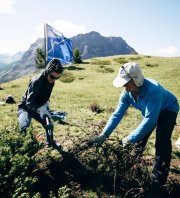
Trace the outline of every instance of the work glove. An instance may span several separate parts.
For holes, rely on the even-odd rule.
[[[50,111],[50,102],[48,100],[44,105],[46,106],[48,111]]]
[[[119,144],[123,146],[124,149],[129,143],[129,141],[127,137],[126,137],[124,138],[123,139],[119,141]]]
[[[45,116],[49,116],[47,117],[51,118],[51,115],[48,109],[49,109],[49,105],[48,102],[46,103],[42,106],[37,109],[37,113],[40,114],[41,119],[44,119]]]
[[[101,133],[101,134],[93,138],[88,141],[88,145],[93,145],[93,144],[97,146],[99,146],[104,142],[107,137],[105,134]]]

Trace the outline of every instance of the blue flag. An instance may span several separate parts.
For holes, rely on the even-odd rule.
[[[65,37],[64,37],[63,33],[60,32],[55,29],[49,25],[47,24],[45,24],[45,41],[46,59],[46,65],[51,59],[56,58],[60,60],[62,65],[69,64],[71,64],[73,59],[73,55],[72,44],[71,40]]]

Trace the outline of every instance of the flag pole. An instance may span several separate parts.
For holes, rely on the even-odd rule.
[[[48,45],[47,38],[47,23],[45,23],[44,26],[44,40],[45,54],[45,67],[46,69],[47,58],[48,60],[47,53],[48,55],[47,48],[47,43]]]

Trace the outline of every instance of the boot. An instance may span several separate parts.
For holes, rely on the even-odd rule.
[[[47,146],[50,147],[60,150],[62,150],[62,146],[56,141],[54,141],[53,137],[53,133],[52,131],[50,135],[47,130],[46,132]]]
[[[56,141],[53,141],[53,146],[52,147],[56,149],[61,150],[63,149],[61,145]]]

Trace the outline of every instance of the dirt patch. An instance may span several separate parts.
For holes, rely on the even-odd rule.
[[[171,162],[171,166],[174,167],[179,167],[180,169],[180,160],[178,159],[172,159]]]
[[[64,150],[59,150],[60,157],[56,158],[52,157],[50,159],[42,160],[42,164],[39,162],[37,169],[33,174],[38,178],[38,184],[36,187],[44,198],[49,197],[49,192],[54,191],[57,197],[59,188],[66,186],[69,190],[69,198],[78,197],[87,198],[91,197],[104,198],[110,198],[133,197],[142,198],[146,196],[149,188],[151,171],[153,162],[152,157],[138,155],[131,146],[125,149],[116,141],[118,138],[110,139],[101,146],[97,147],[93,147],[86,144],[87,140],[88,139],[96,134],[96,130],[99,131],[99,126],[91,126],[87,127],[93,131],[93,133],[87,134],[84,130],[84,135],[80,136],[69,136],[65,139],[61,138],[60,142]],[[180,193],[180,176],[179,167],[180,163],[178,159],[172,159],[171,166],[167,183],[164,187],[165,197],[177,198]],[[41,152],[44,152],[43,148]]]

